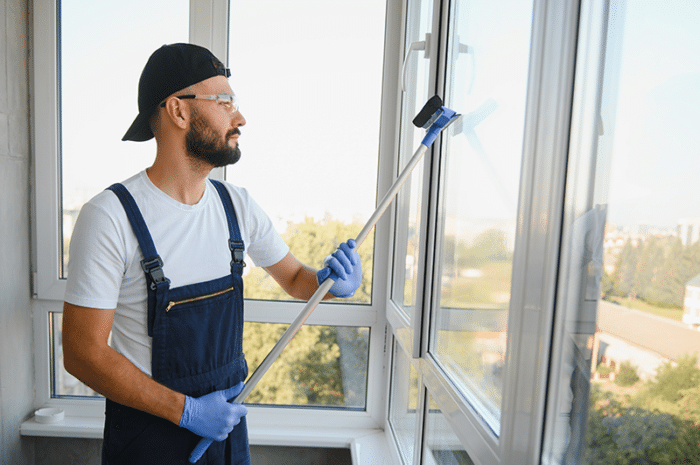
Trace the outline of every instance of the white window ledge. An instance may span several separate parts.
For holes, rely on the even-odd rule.
[[[296,427],[292,428],[284,427],[276,428],[249,426],[249,441],[251,445],[305,447],[344,448],[350,449],[353,464],[360,465],[395,465],[388,446],[385,432],[380,429],[360,429]],[[39,423],[33,417],[22,423],[20,430],[22,436],[79,438],[102,439],[104,418],[94,417],[88,417],[66,416],[63,420],[55,423]]]

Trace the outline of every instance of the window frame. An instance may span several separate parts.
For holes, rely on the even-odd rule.
[[[104,412],[104,398],[51,398],[51,347],[49,336],[51,314],[62,313],[65,279],[59,278],[61,241],[60,136],[58,69],[58,0],[35,0],[33,7],[33,89],[32,108],[34,116],[32,124],[34,146],[33,227],[33,293],[32,306],[35,341],[35,406],[40,407],[57,407],[65,410],[67,421],[65,426],[43,428],[37,435],[102,438]],[[383,398],[385,325],[384,314],[380,307],[385,298],[384,283],[388,273],[380,266],[386,261],[387,247],[376,247],[372,305],[356,304],[322,303],[306,320],[307,324],[366,327],[370,329],[366,409],[362,411],[325,408],[304,408],[269,406],[250,406],[249,426],[252,443],[260,444],[347,447],[353,437],[360,437],[383,428]],[[228,62],[229,0],[190,0],[189,41],[206,47]],[[246,321],[281,323],[291,323],[303,308],[304,302],[274,302],[246,300]],[[375,241],[388,241],[388,219],[384,218],[375,227]],[[382,127],[392,127],[392,112],[386,110],[387,101],[382,99]],[[394,140],[383,129],[380,133],[380,153]],[[216,179],[224,179],[224,168],[216,168],[210,176]],[[392,71],[383,73],[382,90],[393,84],[387,77]],[[336,433],[339,423],[347,433]],[[393,40],[388,36],[396,31],[385,33],[385,41]],[[316,433],[300,432],[300,426]],[[377,174],[382,178],[381,164]],[[382,180],[378,179],[380,193]]]
[[[431,319],[429,312],[439,304],[431,295],[437,294],[431,287],[439,284],[437,261],[429,252],[424,258],[426,269],[423,282],[422,321],[420,327],[412,328],[391,300],[387,299],[387,316],[390,333],[408,358],[412,355],[418,367],[422,393],[421,415],[417,415],[416,443],[413,463],[421,463],[423,447],[427,393],[435,400],[473,461],[478,464],[540,463],[547,381],[559,259],[565,178],[567,163],[580,2],[576,0],[565,1],[534,0],[527,92],[527,100],[518,209],[518,221],[508,322],[507,347],[500,436],[496,438],[467,401],[465,396],[442,370],[427,350]],[[439,202],[440,138],[425,160],[432,174],[422,187],[430,196],[430,203],[423,213],[427,217],[428,231],[421,235],[422,250],[434,251]],[[433,20],[433,45],[439,41],[436,87],[436,93],[444,95],[446,76],[445,69],[451,2],[435,0],[434,10],[441,18]],[[399,456],[398,445],[390,441],[394,456]],[[404,23],[407,6],[403,1]]]

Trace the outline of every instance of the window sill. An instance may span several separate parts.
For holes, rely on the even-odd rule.
[[[271,446],[349,448],[351,453],[353,464],[361,465],[391,465],[395,463],[390,452],[385,433],[382,429],[355,429],[298,427],[294,428],[274,428],[249,426],[249,441],[251,445]],[[55,423],[39,423],[33,417],[23,422],[20,428],[21,435],[36,437],[54,437],[102,439],[104,419],[100,417],[87,417],[67,416],[62,420]]]

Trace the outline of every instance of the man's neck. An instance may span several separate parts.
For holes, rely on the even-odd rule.
[[[165,157],[159,152],[152,166],[146,170],[149,178],[154,185],[178,202],[189,205],[193,205],[199,202],[204,194],[206,186],[206,179],[213,167],[200,163],[194,163],[185,156],[177,158],[173,157]]]

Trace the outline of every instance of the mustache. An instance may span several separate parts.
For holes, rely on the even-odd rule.
[[[235,135],[240,135],[241,133],[240,129],[238,128],[236,128],[232,130],[227,132],[226,136],[226,140],[227,139],[234,136]]]

